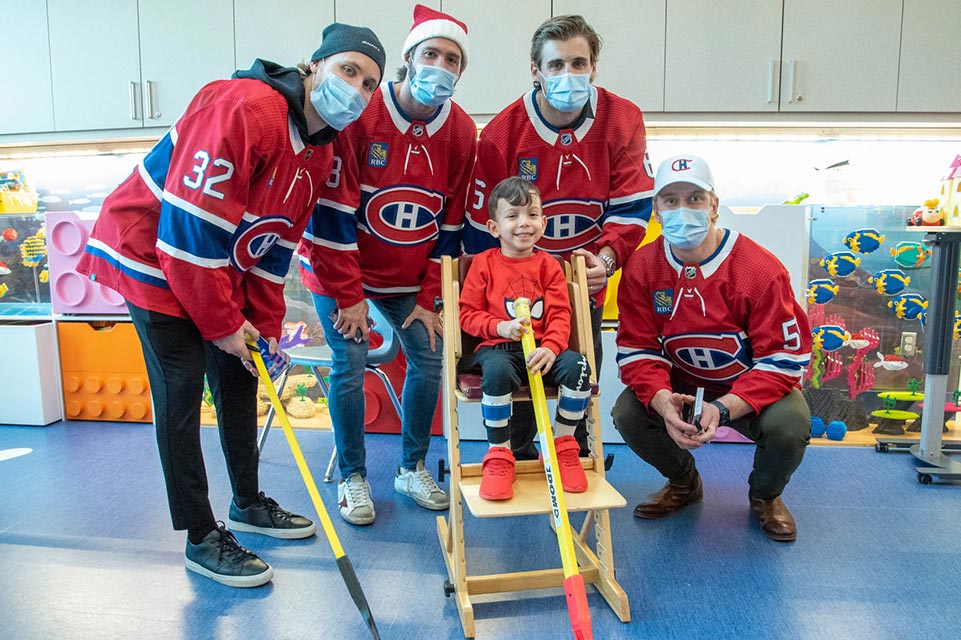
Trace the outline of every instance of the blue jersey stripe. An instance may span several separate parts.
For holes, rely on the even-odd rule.
[[[163,289],[169,289],[168,283],[164,280],[133,269],[124,264],[111,255],[98,248],[93,247],[88,244],[85,249],[86,252],[96,257],[105,261],[128,277],[143,283]]]
[[[223,259],[227,257],[232,243],[232,234],[225,229],[191,214],[165,201],[161,205],[161,213],[158,229],[158,240],[194,256],[209,259]]]

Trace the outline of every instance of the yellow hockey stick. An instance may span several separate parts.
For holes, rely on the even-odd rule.
[[[528,369],[528,375],[538,434],[542,451],[545,455],[544,465],[549,487],[555,528],[563,566],[565,595],[574,635],[577,640],[593,640],[591,618],[583,578],[579,573],[564,494],[559,476],[559,468],[541,372],[531,373]],[[517,298],[514,303],[515,318],[530,320],[530,301],[526,298]],[[522,333],[522,343],[525,359],[536,349],[533,332]]]

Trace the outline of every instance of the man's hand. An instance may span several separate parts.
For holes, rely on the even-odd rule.
[[[431,351],[436,351],[436,340],[435,336],[443,336],[443,321],[439,314],[415,304],[414,308],[410,314],[405,320],[401,328],[406,329],[411,326],[413,322],[420,321],[427,328]]]
[[[607,284],[607,265],[593,253],[584,249],[575,249],[572,254],[583,256],[585,260],[586,272],[585,272],[589,294],[593,295],[601,291]]]
[[[234,355],[240,358],[244,366],[255,378],[259,375],[252,361],[246,340],[248,335],[252,340],[257,340],[260,336],[259,331],[246,319],[239,329],[234,333],[217,340],[212,341],[214,345],[229,354]],[[275,349],[276,347],[276,340],[271,338]]]
[[[698,449],[703,443],[712,439],[716,429],[717,416],[714,416],[714,427],[709,438],[704,437],[710,432],[706,430],[699,436],[696,425],[686,422],[683,418],[683,407],[687,404],[694,404],[695,396],[675,393],[668,389],[661,389],[651,398],[650,407],[663,417],[668,435],[683,449],[689,450]],[[704,425],[702,413],[702,426]]]
[[[527,367],[530,372],[534,374],[538,373],[545,374],[550,370],[556,359],[556,354],[550,349],[546,347],[538,347],[532,351],[526,362]]]
[[[368,324],[368,316],[369,308],[366,299],[350,307],[339,309],[335,318],[331,318],[334,322],[333,328],[346,339],[352,339],[360,342],[369,340],[370,328]]]

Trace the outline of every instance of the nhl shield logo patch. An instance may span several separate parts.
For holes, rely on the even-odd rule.
[[[569,146],[573,141],[573,134],[569,132],[565,132],[560,134],[560,141],[563,146]]]
[[[655,314],[664,315],[668,315],[672,312],[673,304],[673,289],[663,289],[653,291],[653,306]]]
[[[388,144],[385,142],[371,142],[369,147],[368,160],[368,165],[372,167],[377,167],[381,168],[386,166],[388,158]]]
[[[691,279],[696,278],[697,274],[697,268],[694,266],[684,266],[684,273],[686,278]]]
[[[518,161],[518,176],[530,182],[536,182],[538,175],[538,158],[520,158]]]
[[[424,131],[424,126],[421,124],[414,124],[412,127],[412,135],[419,137],[423,135]]]

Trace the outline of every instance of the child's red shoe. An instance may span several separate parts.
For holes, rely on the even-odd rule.
[[[512,498],[513,494],[512,485],[515,479],[515,458],[510,449],[505,447],[492,447],[484,457],[482,463],[482,478],[478,495],[484,500],[506,500]]]
[[[588,486],[587,478],[579,459],[580,446],[573,436],[563,436],[554,440],[562,486],[565,492],[572,493],[578,493],[585,492]]]

